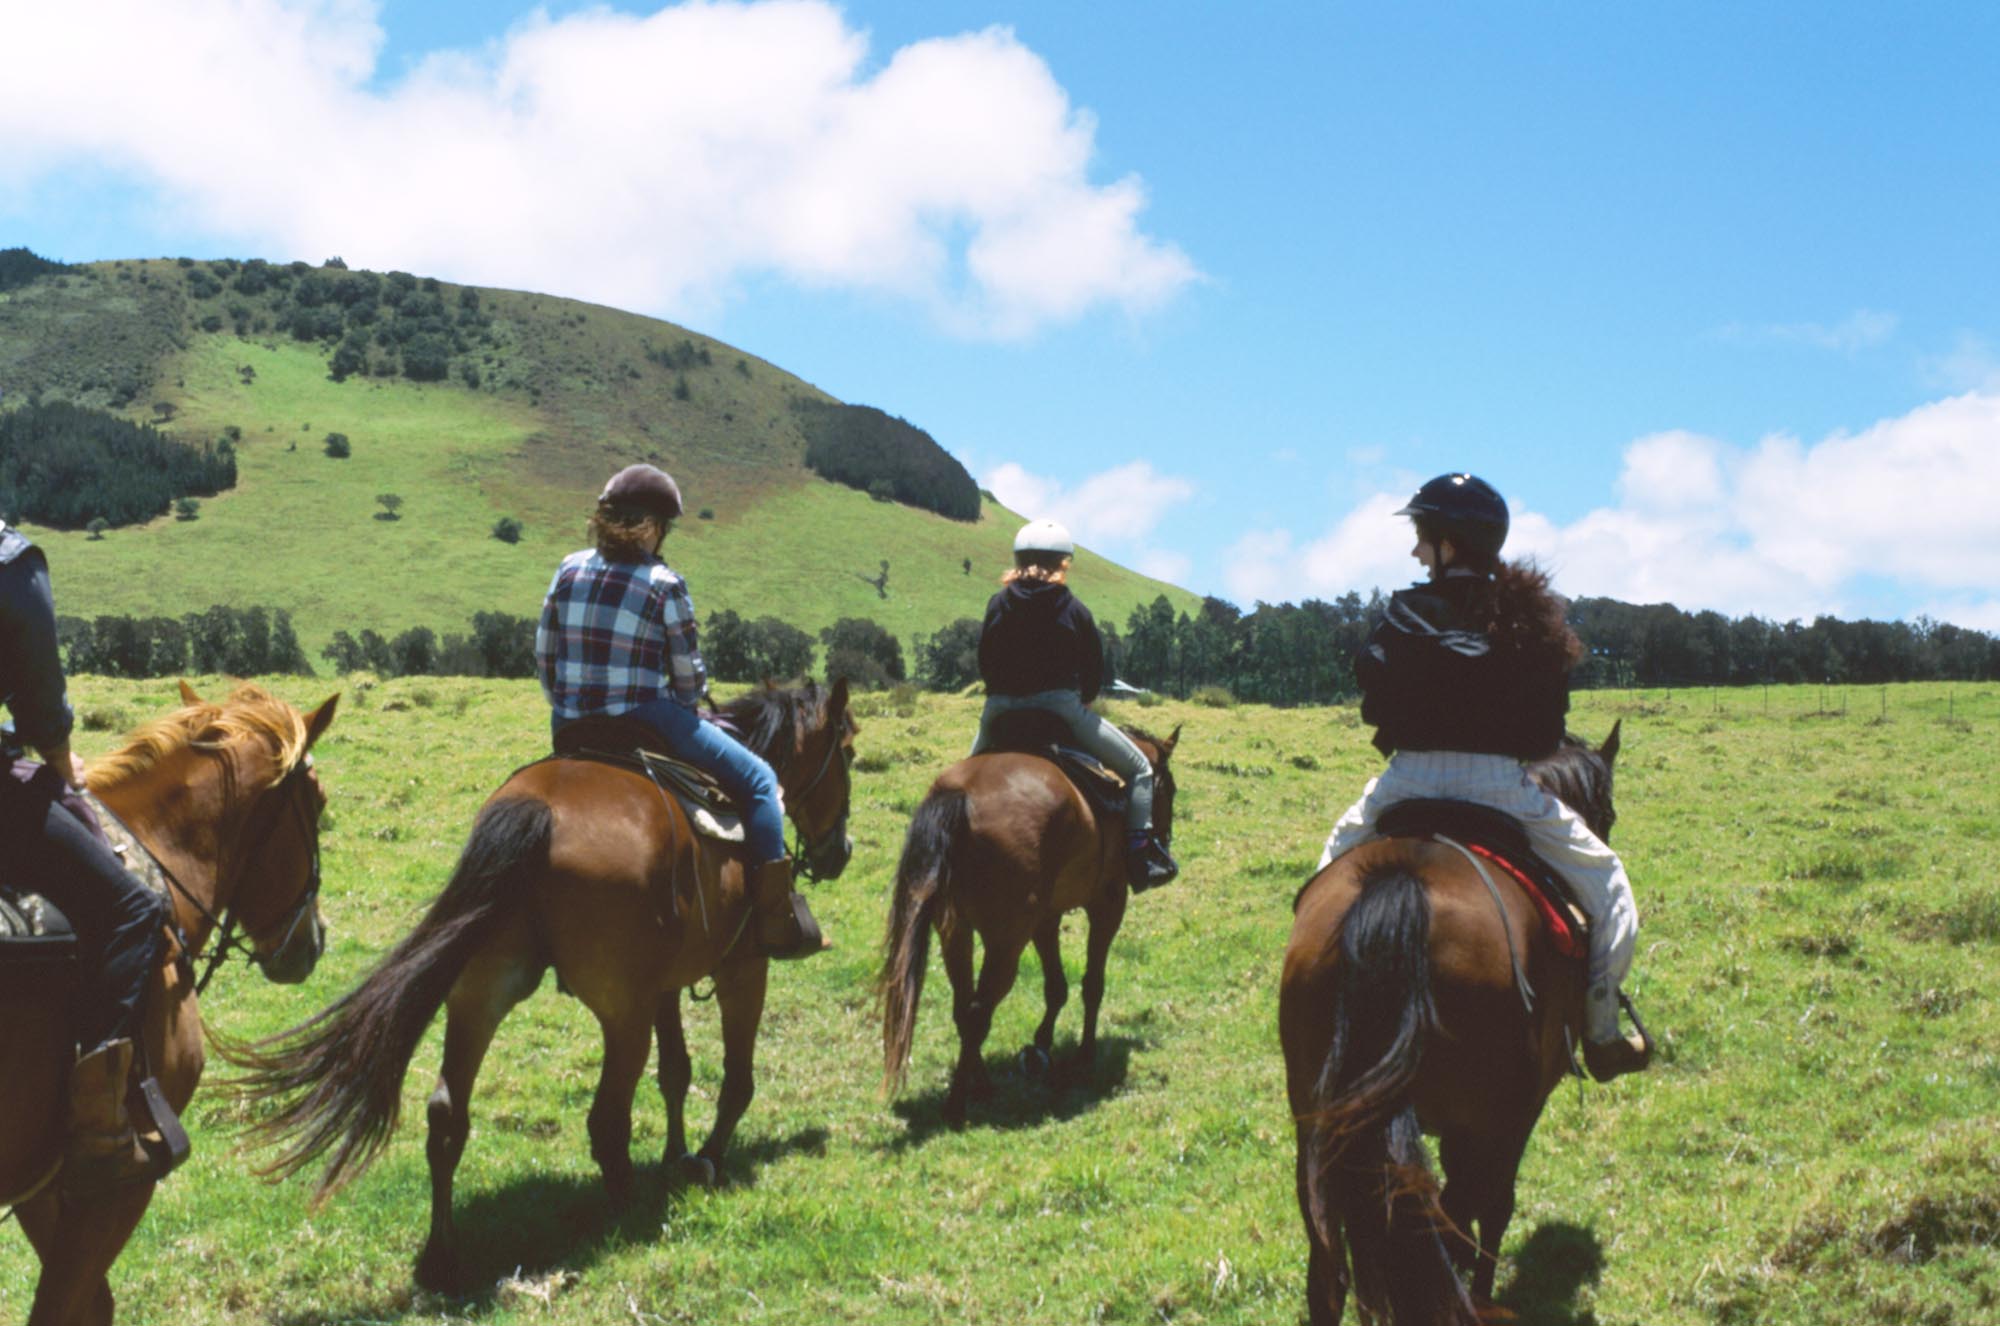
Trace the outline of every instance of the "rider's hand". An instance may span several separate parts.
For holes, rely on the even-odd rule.
[[[46,764],[71,788],[80,789],[84,786],[85,772],[83,762],[73,753],[67,739],[58,746],[40,751]]]

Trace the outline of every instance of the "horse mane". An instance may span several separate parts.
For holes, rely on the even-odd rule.
[[[294,765],[306,749],[307,733],[305,721],[294,707],[251,682],[240,684],[222,704],[204,701],[184,706],[138,729],[122,748],[92,763],[86,780],[92,791],[104,791],[136,778],[182,750],[220,752],[241,741],[266,741],[276,755],[277,777]]]
[[[823,721],[826,694],[811,680],[798,688],[785,688],[767,684],[721,706],[721,711],[742,735],[746,745],[773,766],[774,771],[782,771],[806,729]]]
[[[1611,803],[1611,773],[1604,760],[1589,743],[1566,733],[1556,751],[1528,766],[1528,772],[1535,783],[1575,811],[1601,837],[1606,836],[1615,818]]]

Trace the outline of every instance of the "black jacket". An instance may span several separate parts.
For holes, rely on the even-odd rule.
[[[1091,613],[1064,585],[1047,581],[1016,580],[993,595],[987,607],[978,651],[981,674],[989,694],[1017,696],[1062,689],[1076,689],[1086,704],[1097,697],[1103,681],[1103,643]]]
[[[1396,592],[1355,660],[1356,678],[1363,695],[1362,720],[1377,728],[1373,743],[1385,756],[1397,750],[1450,750],[1536,760],[1553,753],[1561,741],[1568,704],[1568,672],[1561,657],[1496,646],[1473,615],[1472,604],[1485,582],[1473,576],[1448,576],[1442,580]]]
[[[58,651],[55,615],[46,562],[42,551],[13,529],[0,524],[0,699],[13,714],[18,740],[41,751],[57,746],[70,735],[73,722]]]

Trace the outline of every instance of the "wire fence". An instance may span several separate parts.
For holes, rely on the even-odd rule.
[[[1988,725],[2000,712],[2000,683],[1950,681],[1850,684],[1830,681],[1818,684],[1763,684],[1722,686],[1697,682],[1665,682],[1643,687],[1577,689],[1572,694],[1572,709],[1627,713],[1700,713],[1720,719],[1842,720],[1881,723],[1900,719],[1932,721],[1954,729],[1978,722]]]

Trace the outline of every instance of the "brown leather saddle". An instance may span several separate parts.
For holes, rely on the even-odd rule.
[[[1073,738],[1068,725],[1059,716],[1045,709],[1016,709],[997,716],[989,729],[988,753],[1006,752],[1039,755],[1055,762],[1099,817],[1122,822],[1127,800],[1127,785],[1121,777],[1104,766],[1095,756],[1068,744]]]
[[[1522,886],[1550,926],[1560,951],[1587,948],[1587,912],[1579,905],[1569,882],[1534,851],[1524,827],[1511,815],[1477,803],[1450,799],[1413,799],[1394,803],[1379,815],[1374,829],[1380,836],[1429,839],[1446,838],[1463,845],[1497,865]]]
[[[740,810],[707,771],[660,751],[658,734],[643,722],[618,716],[592,716],[566,723],[553,734],[554,758],[597,760],[642,774],[680,802],[699,833],[725,841],[740,842],[743,836]]]

